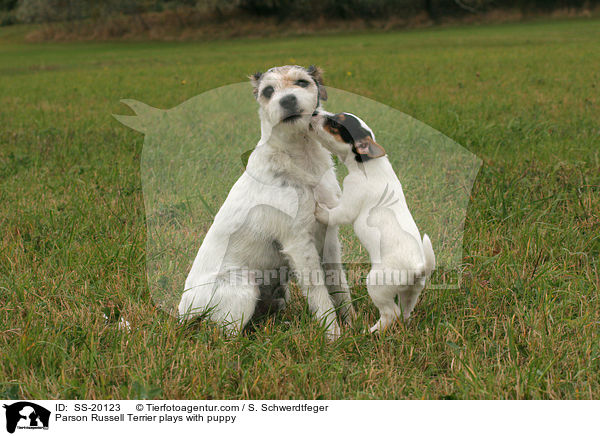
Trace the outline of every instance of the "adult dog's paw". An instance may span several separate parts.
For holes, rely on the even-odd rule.
[[[378,333],[380,330],[380,323],[378,320],[370,329],[370,333],[373,334]]]
[[[337,322],[333,322],[329,327],[326,333],[328,341],[334,341],[338,339],[341,335],[341,330]]]

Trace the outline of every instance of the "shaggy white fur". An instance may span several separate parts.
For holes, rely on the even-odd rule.
[[[310,309],[326,326],[328,336],[333,339],[340,335],[334,304],[339,307],[345,320],[351,320],[354,316],[341,259],[336,227],[331,228],[317,222],[314,215],[316,199],[331,207],[336,205],[341,194],[330,155],[308,132],[312,113],[319,108],[324,95],[320,71],[315,68],[306,69],[298,66],[283,66],[250,77],[259,106],[261,125],[261,140],[249,158],[246,171],[233,186],[204,239],[187,278],[179,309],[180,319],[204,315],[222,324],[231,333],[239,332],[253,315],[258,303],[266,303],[279,309],[283,308],[290,295],[281,269],[290,268],[309,303]],[[322,263],[326,270],[334,272],[338,280],[331,284],[324,284]],[[258,283],[268,275],[271,283]]]

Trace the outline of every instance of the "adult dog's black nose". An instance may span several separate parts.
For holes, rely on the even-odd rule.
[[[291,94],[287,95],[280,99],[280,105],[285,109],[289,111],[295,110],[297,106],[297,99],[295,95]]]

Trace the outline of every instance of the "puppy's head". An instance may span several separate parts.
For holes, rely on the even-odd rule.
[[[349,152],[352,152],[358,162],[364,162],[368,160],[384,156],[386,153],[382,146],[376,143],[374,135],[371,129],[361,119],[354,115],[349,113],[344,113],[332,114],[320,111],[312,117],[311,124],[311,131],[315,134],[322,145],[330,151],[340,156],[347,156]]]
[[[287,127],[307,127],[311,116],[319,107],[322,100],[326,100],[327,96],[322,80],[322,73],[319,68],[312,66],[308,68],[297,66],[284,66],[272,68],[265,73],[256,73],[250,77],[254,90],[254,94],[260,105],[260,112],[261,118],[272,126],[281,125]]]

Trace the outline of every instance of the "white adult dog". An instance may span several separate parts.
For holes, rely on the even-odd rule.
[[[343,194],[338,206],[333,208],[318,204],[315,217],[320,221],[333,226],[353,223],[355,233],[371,256],[372,268],[367,278],[367,286],[369,294],[380,313],[380,318],[370,332],[385,328],[402,315],[407,322],[428,277],[435,267],[435,257],[429,237],[425,234],[422,240],[418,229],[409,210],[399,181],[382,147],[376,143],[373,132],[360,118],[348,113],[332,114],[322,111],[311,121],[311,133],[326,148],[337,155],[349,170],[343,182]],[[396,296],[400,304],[395,303]]]
[[[258,103],[261,126],[261,140],[249,157],[246,171],[234,185],[206,235],[191,268],[179,306],[180,319],[204,315],[221,324],[230,332],[239,332],[252,316],[259,302],[274,303],[281,309],[289,295],[281,269],[289,266],[308,301],[310,309],[326,326],[329,338],[337,338],[340,333],[334,305],[340,308],[345,319],[352,319],[354,314],[343,268],[337,231],[317,222],[314,215],[316,194],[321,202],[334,208],[341,194],[329,152],[307,134],[311,117],[326,97],[320,70],[314,67],[282,66],[250,77]],[[278,299],[273,290],[280,284],[286,287],[282,297]],[[334,280],[324,281],[322,261],[328,273],[333,272]]]

